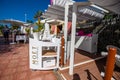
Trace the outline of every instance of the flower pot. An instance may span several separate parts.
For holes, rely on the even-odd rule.
[[[42,32],[39,32],[38,38],[40,39],[38,40],[42,40],[42,35],[43,37]]]
[[[38,32],[34,32],[33,35],[33,36],[35,40],[39,40],[38,35],[39,33]]]

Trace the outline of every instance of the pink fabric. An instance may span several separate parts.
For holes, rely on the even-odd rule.
[[[51,31],[54,32],[55,30],[56,25],[55,27],[55,25],[51,25]]]
[[[84,31],[80,30],[78,33],[78,36],[82,36],[85,35]]]
[[[86,34],[85,34],[83,30],[80,30],[77,35],[78,36],[86,36],[91,37],[92,35],[92,33]]]
[[[84,36],[92,37],[92,34],[90,33],[88,34],[87,34]]]
[[[72,22],[68,22],[67,31],[68,29],[68,34],[71,32]],[[51,31],[54,32],[55,30],[56,25],[51,25]]]
[[[68,22],[68,27],[67,25],[68,33],[69,34],[71,32],[72,22]]]

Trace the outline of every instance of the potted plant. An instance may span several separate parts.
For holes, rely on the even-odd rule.
[[[40,40],[41,38],[41,36],[43,32],[43,28],[44,24],[42,23],[35,23],[37,27],[38,28],[34,27],[36,28],[33,28],[33,35],[34,39]]]

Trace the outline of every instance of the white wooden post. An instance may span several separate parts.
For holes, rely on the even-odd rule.
[[[68,15],[69,11],[68,13],[69,7],[69,5],[67,3],[65,6],[65,20],[64,33],[65,44],[64,53],[64,63],[66,63],[66,59],[67,51],[67,32],[68,28],[67,30],[68,22]]]
[[[65,8],[65,19],[64,32],[65,45],[64,51],[65,49],[64,54],[64,63],[66,63],[67,55],[67,35],[68,31],[67,33],[68,29],[68,22],[69,10],[69,5],[73,5],[73,2],[68,2],[70,3],[66,3]]]
[[[75,48],[74,50],[75,46],[75,40],[76,26],[77,14],[76,15],[77,9],[77,5],[73,4],[73,8],[72,19],[72,27],[71,40],[71,44],[70,57],[70,61],[69,74],[72,75],[73,75],[74,61],[74,54],[75,50],[74,52]]]

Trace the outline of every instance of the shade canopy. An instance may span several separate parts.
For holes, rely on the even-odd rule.
[[[0,23],[4,23],[8,24],[8,23],[12,25],[22,26],[23,25],[29,25],[27,23],[22,21],[10,19],[3,19],[5,20],[0,20]]]
[[[91,2],[105,8],[117,14],[120,14],[120,0],[88,0]]]
[[[77,6],[78,4],[77,9],[77,21],[87,20],[91,20],[100,19],[104,17],[105,13],[105,11],[98,8],[92,5],[91,3],[87,2],[75,2],[71,1],[71,2],[76,4]],[[57,2],[53,4],[48,6],[48,8],[42,16],[42,17],[46,18],[53,19],[63,20],[64,22],[65,12],[65,3],[63,2],[62,1],[60,5],[60,3],[58,4]],[[72,19],[72,6],[73,8],[72,4],[69,9],[69,13],[68,18],[70,22]],[[70,2],[69,0],[68,4]],[[84,6],[85,5],[87,6]]]
[[[50,24],[57,25],[63,24],[65,22],[61,20],[51,19],[45,19],[40,21],[42,23],[46,23],[46,22]]]

